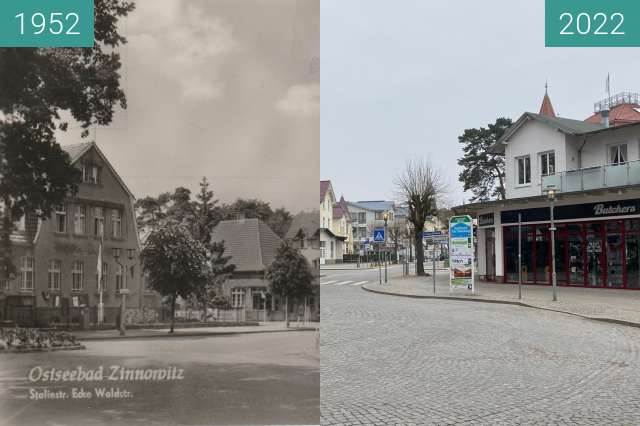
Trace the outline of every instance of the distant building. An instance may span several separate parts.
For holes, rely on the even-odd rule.
[[[263,222],[256,218],[221,221],[214,229],[212,235],[212,242],[224,242],[226,256],[231,256],[230,263],[236,266],[233,276],[223,284],[223,295],[228,298],[232,307],[237,309],[242,308],[246,319],[264,321],[266,312],[266,320],[284,320],[284,301],[281,295],[270,293],[269,283],[265,278],[265,273],[275,258],[278,249],[283,241]],[[295,319],[295,315],[301,310],[301,305],[289,300],[290,319]]]
[[[133,204],[135,197],[94,142],[61,147],[70,155],[72,165],[81,171],[82,177],[77,194],[64,201],[47,221],[38,219],[30,212],[16,224],[16,229],[11,237],[13,261],[17,268],[17,276],[0,283],[0,307],[3,319],[15,321],[19,324],[46,326],[55,323],[97,322],[98,288],[98,254],[103,232],[102,263],[104,318],[105,323],[115,323],[120,316],[121,289],[129,289],[125,300],[129,316],[144,309],[159,310],[160,298],[158,294],[144,287],[139,257],[140,247]]]
[[[334,215],[334,207],[336,203],[336,197],[330,180],[320,181],[320,264],[341,263],[345,252],[345,243],[347,239],[347,235],[336,231]],[[342,218],[337,218],[338,222],[338,230],[343,222],[340,219],[345,219],[344,215]]]

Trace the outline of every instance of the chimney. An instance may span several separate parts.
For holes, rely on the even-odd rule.
[[[601,111],[602,123],[606,128],[609,128],[610,126],[610,121],[609,114],[610,116],[610,111],[608,106],[607,106]]]

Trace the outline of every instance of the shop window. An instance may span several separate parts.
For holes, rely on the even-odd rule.
[[[552,150],[552,152],[540,153],[541,176],[547,176],[555,174],[555,154]]]
[[[21,258],[21,268],[20,272],[21,274],[20,289],[23,291],[33,291],[34,287],[34,258],[29,256]]]
[[[531,184],[531,163],[530,156],[525,156],[517,158],[516,157],[517,185],[526,185]]]
[[[62,262],[58,260],[49,260],[48,277],[48,291],[60,291]]]
[[[624,164],[628,161],[627,152],[627,143],[623,144],[609,145],[609,164],[614,165],[619,165]]]

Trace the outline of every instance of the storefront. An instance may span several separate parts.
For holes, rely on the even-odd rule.
[[[602,201],[569,205],[570,200],[563,200],[554,210],[555,228],[555,259],[557,284],[563,286],[628,289],[640,289],[640,199],[606,199]],[[531,284],[550,285],[552,278],[551,268],[552,260],[550,218],[550,209],[548,203],[530,200],[527,204],[535,207],[514,209],[517,203],[502,203],[499,209],[494,203],[494,211],[477,213],[479,227],[478,272],[481,277],[489,281],[518,283],[518,253],[519,219],[521,224],[521,271],[523,283]]]

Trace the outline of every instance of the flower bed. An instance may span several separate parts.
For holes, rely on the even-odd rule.
[[[33,328],[0,328],[0,353],[5,352],[27,352],[42,351],[63,350],[84,349],[84,346],[77,341],[75,336],[70,333],[51,330],[41,330]]]

